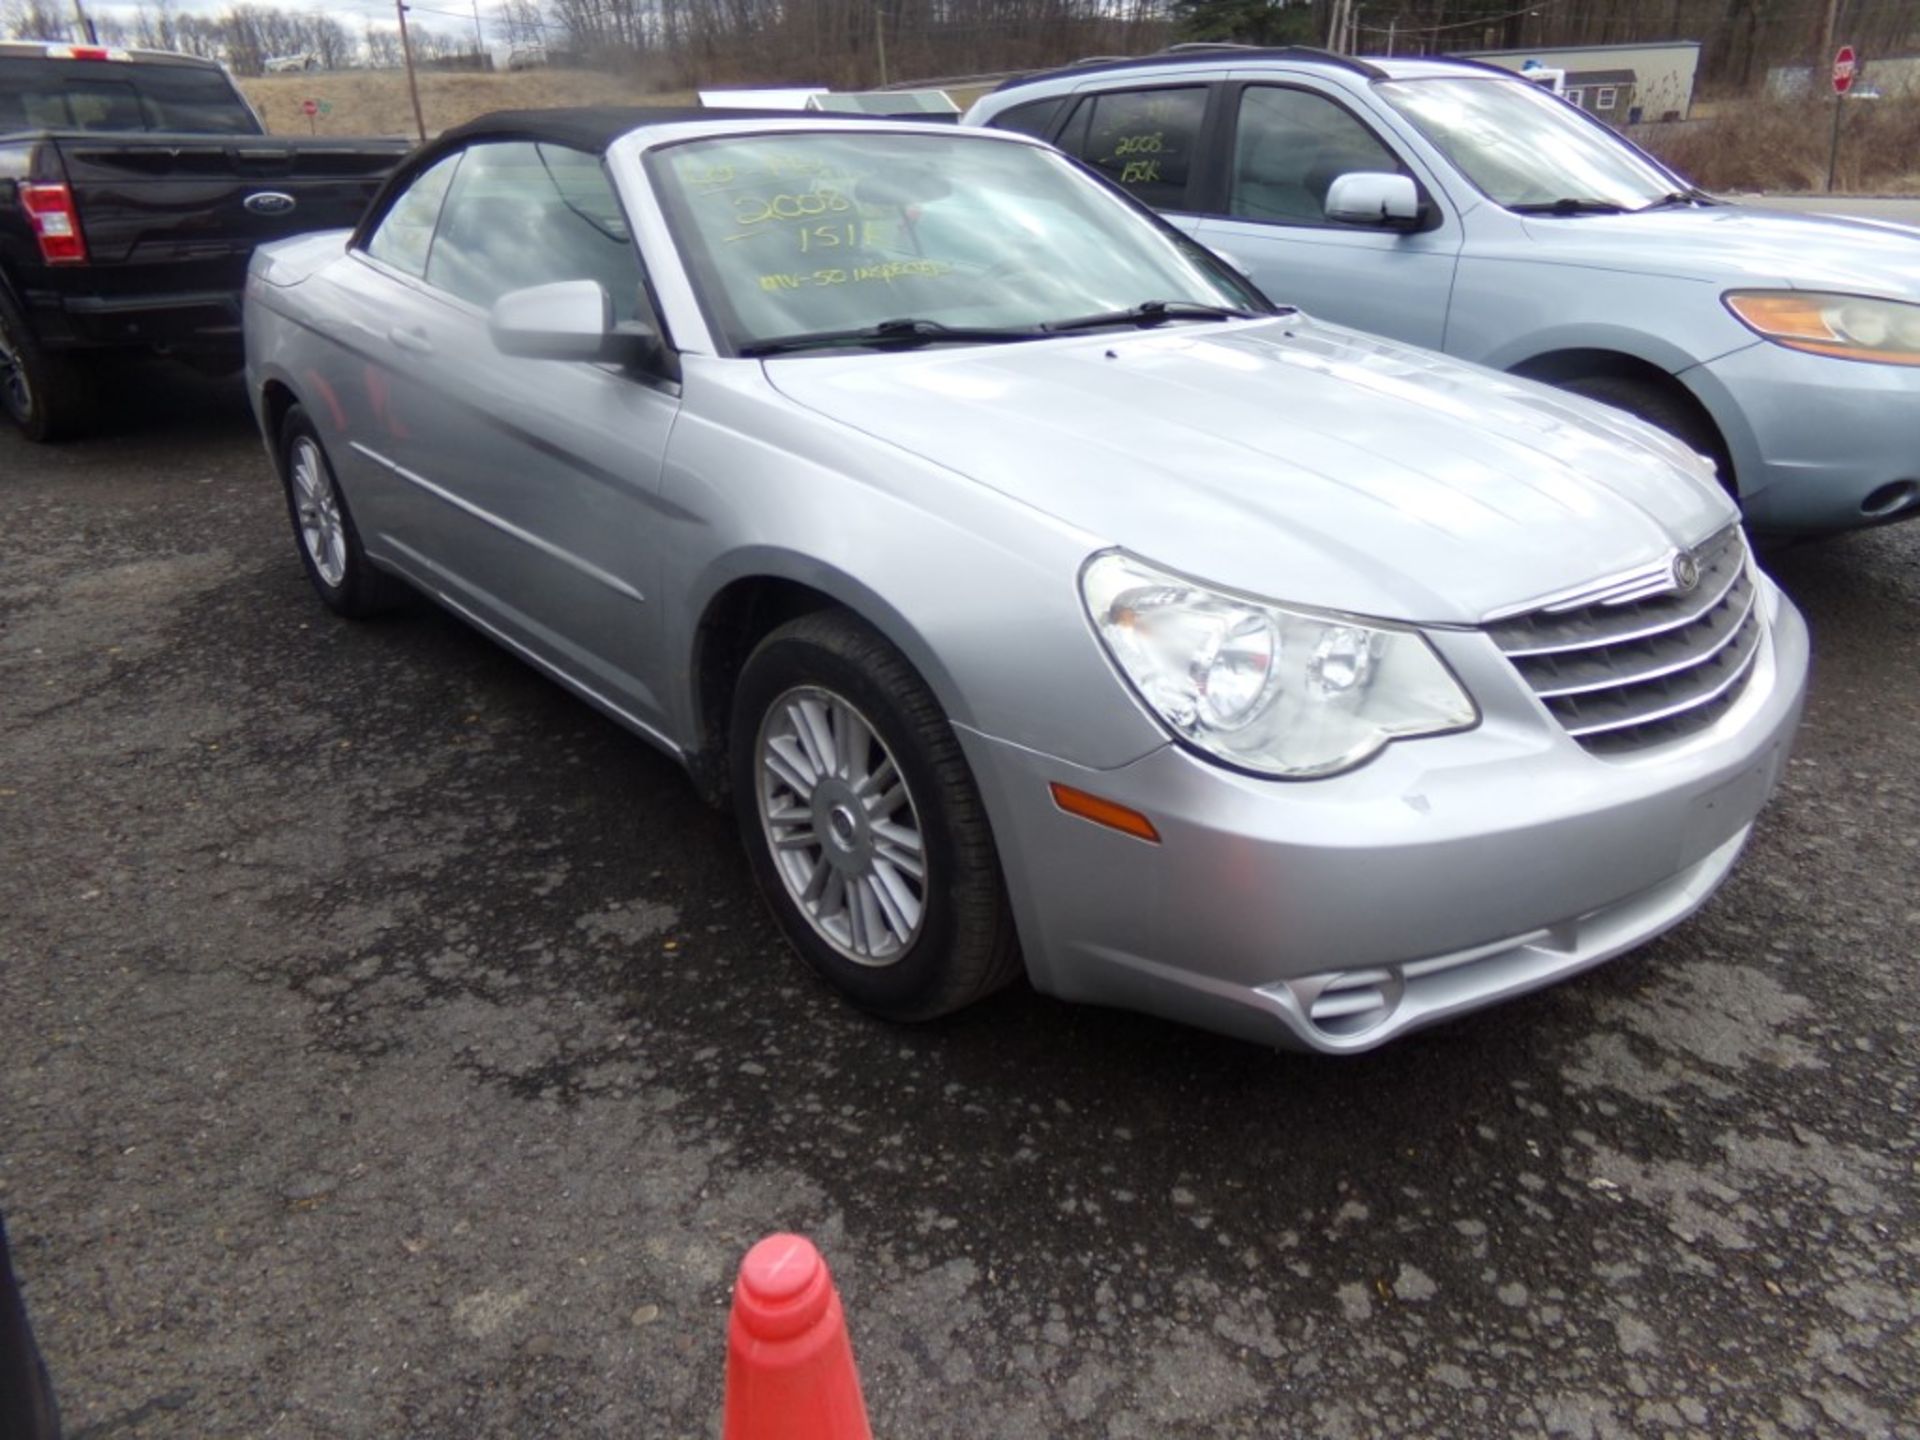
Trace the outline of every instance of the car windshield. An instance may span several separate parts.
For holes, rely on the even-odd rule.
[[[1046,325],[1142,307],[1146,323],[1207,319],[1198,309],[1267,309],[1198,246],[1158,226],[1053,151],[990,136],[938,131],[908,134],[849,127],[843,130],[725,137],[678,144],[653,153],[648,163],[710,321],[736,351],[760,352],[792,338],[886,328],[889,342],[939,343],[1038,336]]]
[[[1508,208],[1634,210],[1660,203],[1676,191],[1676,180],[1598,123],[1586,118],[1530,81],[1447,77],[1382,83],[1376,88],[1491,199]]]

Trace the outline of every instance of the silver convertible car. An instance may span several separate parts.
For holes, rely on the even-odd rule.
[[[854,1002],[899,1020],[950,1012],[1024,972],[1043,992],[1155,1012],[1261,1041],[1342,1053],[1575,974],[1680,922],[1727,876],[1785,762],[1808,666],[1804,623],[1758,567],[1708,463],[1647,425],[1579,398],[1274,308],[1207,251],[1047,146],[1022,136],[836,117],[576,111],[493,116],[441,136],[399,171],[357,230],[272,244],[255,257],[245,313],[249,384],[309,575],[327,605],[361,617],[408,585],[429,595],[682,762],[710,797],[731,803],[768,904],[801,956]]]

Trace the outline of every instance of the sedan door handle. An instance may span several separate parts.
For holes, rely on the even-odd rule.
[[[417,327],[409,328],[394,326],[387,333],[388,339],[399,348],[416,354],[429,355],[433,353],[433,345],[424,330]]]

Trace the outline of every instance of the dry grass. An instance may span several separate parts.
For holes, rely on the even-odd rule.
[[[659,93],[637,80],[596,71],[541,69],[505,74],[421,72],[419,79],[422,108],[429,135],[493,110],[605,104],[679,105],[696,103],[690,92]],[[318,135],[388,135],[412,137],[416,133],[404,70],[322,72],[241,80],[241,86],[272,132],[297,135],[309,132],[309,123],[300,106],[308,99],[331,101],[331,113],[312,122]]]
[[[1750,99],[1718,105],[1711,117],[1678,124],[1642,127],[1635,139],[1691,180],[1713,191],[1802,191],[1824,189],[1832,129],[1832,101]],[[1834,190],[1854,194],[1916,194],[1916,157],[1920,157],[1920,98],[1888,98],[1847,101]]]

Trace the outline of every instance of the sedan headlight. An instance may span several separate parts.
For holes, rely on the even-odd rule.
[[[1315,613],[1218,591],[1111,551],[1094,558],[1082,572],[1083,596],[1099,636],[1141,698],[1177,735],[1212,756],[1249,771],[1292,779],[1323,777],[1356,767],[1394,739],[1470,728],[1478,719],[1475,705],[1422,635],[1415,631],[1331,613]]]
[[[1723,296],[1731,312],[1756,333],[1785,347],[1825,356],[1902,365],[1920,365],[1920,305],[1884,299],[1801,291],[1734,291]]]

